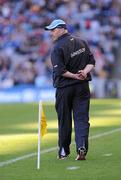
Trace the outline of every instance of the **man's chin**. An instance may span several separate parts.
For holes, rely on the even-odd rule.
[[[52,40],[55,41],[56,41],[57,38],[56,37],[52,37]]]

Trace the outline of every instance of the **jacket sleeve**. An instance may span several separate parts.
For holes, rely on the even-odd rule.
[[[90,50],[89,46],[88,45],[85,41],[83,41],[87,50],[87,51],[89,58],[87,60],[87,64],[91,64],[95,66],[95,60],[94,56]]]
[[[61,48],[57,48],[53,50],[51,54],[51,60],[53,68],[53,73],[54,71],[55,76],[60,76],[67,71],[66,68],[66,66],[64,62],[63,52]]]

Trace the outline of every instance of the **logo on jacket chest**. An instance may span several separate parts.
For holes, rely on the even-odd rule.
[[[85,52],[85,48],[82,48],[78,49],[78,50],[71,53],[71,58],[72,58],[84,52]]]

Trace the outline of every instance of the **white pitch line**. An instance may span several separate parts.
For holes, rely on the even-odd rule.
[[[80,166],[70,166],[72,167],[67,167],[67,170],[75,170],[80,168]]]
[[[0,167],[2,167],[16,162],[22,160],[32,157],[37,155],[37,153],[32,153],[30,154],[26,154],[28,155],[21,156],[17,158],[11,159],[6,161],[0,162]],[[95,135],[94,135],[88,138],[90,139],[94,139],[109,135],[113,133],[121,131],[121,128],[116,128],[118,129],[113,129],[113,130],[102,133]],[[58,147],[51,147],[53,148],[46,149],[41,151],[41,155],[42,154],[54,151],[58,149]],[[74,143],[75,142],[71,143],[74,144]]]
[[[107,157],[112,156],[112,153],[109,153],[101,155]]]

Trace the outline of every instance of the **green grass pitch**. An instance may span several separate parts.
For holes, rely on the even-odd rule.
[[[75,152],[74,133],[73,131],[72,137],[71,152],[70,157],[66,160],[57,160],[57,137],[58,139],[57,130],[57,118],[56,113],[54,107],[54,103],[44,103],[44,108],[46,116],[48,133],[42,138],[41,145],[41,165],[39,170],[36,169],[37,155],[31,153],[37,153],[37,136],[38,128],[37,130],[38,120],[38,103],[26,104],[0,104],[0,180],[74,180],[109,180],[117,180],[121,179],[120,173],[121,169],[121,99],[103,99],[97,100],[91,99],[90,122],[91,126],[90,130],[89,149],[86,161],[75,161],[76,154]],[[24,157],[20,160],[15,162],[12,161],[20,157]],[[24,159],[25,155],[29,155],[32,154],[32,157],[26,158]],[[56,150],[52,150],[53,146]],[[10,161],[10,163],[5,163]]]

